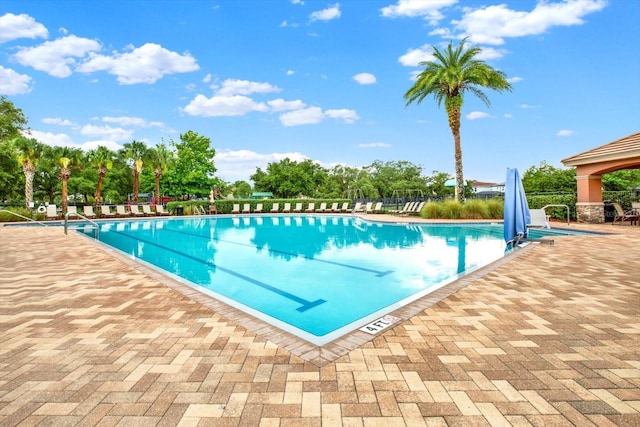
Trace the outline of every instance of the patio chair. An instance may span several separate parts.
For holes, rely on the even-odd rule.
[[[274,202],[270,211],[272,213],[278,213],[279,211],[279,204],[280,203],[276,202],[275,203]]]
[[[69,219],[73,219],[75,216],[77,220],[77,207],[75,206],[67,206],[67,214]]]
[[[96,215],[93,209],[93,206],[91,205],[87,205],[83,206],[83,215],[87,218],[91,219],[96,218]]]
[[[155,216],[155,213],[151,210],[151,206],[149,205],[142,205],[142,210],[144,215],[147,216]]]
[[[107,218],[114,218],[116,217],[116,213],[110,211],[110,207],[107,205],[101,205],[100,208],[101,216]]]
[[[46,208],[46,212],[45,217],[48,220],[59,219],[60,217],[57,212],[57,206],[53,204],[49,204]]]
[[[408,213],[410,214],[415,214],[419,216],[425,204],[424,200],[423,202],[417,203],[414,206],[413,210]]]
[[[639,215],[632,210],[625,211],[619,203],[612,203],[615,209],[615,216],[612,225],[618,222],[621,224],[629,220],[632,226],[637,220],[638,222]]]
[[[327,211],[328,211],[326,202],[322,202],[320,205],[320,207],[315,211],[323,213]]]
[[[365,205],[364,209],[364,213],[366,214],[372,211],[373,206],[373,202],[367,202]]]
[[[349,208],[349,202],[343,202],[343,203],[340,209],[337,211],[335,212],[348,212]]]
[[[263,203],[257,203],[255,210],[254,208],[254,213],[262,213],[263,211]]]
[[[402,213],[407,212],[412,205],[413,202],[406,202],[403,208],[399,209],[390,210],[389,212],[393,214],[398,214]]]
[[[250,204],[251,203],[245,203],[243,206],[242,212],[243,214],[247,213],[251,213]]]
[[[361,202],[356,202],[356,203],[353,209],[352,213],[364,212],[364,207],[363,207]]]
[[[544,209],[530,209],[531,223],[527,224],[527,228],[545,228],[549,229],[550,227],[548,220],[550,218],[546,214]]]
[[[131,213],[126,210],[126,206],[122,205],[117,205],[116,208],[116,216],[119,217],[126,217],[131,216]]]
[[[302,207],[302,203],[296,203],[295,208],[294,207],[293,212],[297,213],[301,213],[303,208]]]
[[[145,216],[145,214],[139,210],[139,209],[138,205],[131,205],[130,207],[130,211],[132,215],[136,217],[140,217]]]
[[[162,205],[155,205],[155,207],[156,215],[165,216],[171,215],[170,214],[170,212],[164,210],[164,206]]]
[[[383,202],[377,202],[374,207],[372,211],[374,213],[382,213],[383,209]]]
[[[282,212],[285,213],[290,213],[291,211],[291,204],[289,203],[285,203]]]
[[[338,205],[339,207],[339,203],[338,202],[334,202],[329,210],[328,208],[327,211],[334,212],[338,212],[340,211]]]
[[[232,210],[231,213],[234,214],[239,214],[240,212],[240,205],[238,204],[233,204]]]
[[[306,208],[305,212],[310,213],[316,212],[315,211],[315,204],[314,202],[310,202],[308,205],[307,210]]]

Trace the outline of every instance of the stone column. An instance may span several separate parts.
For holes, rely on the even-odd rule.
[[[604,202],[577,202],[576,205],[577,218],[578,222],[600,224],[605,222],[604,207]]]

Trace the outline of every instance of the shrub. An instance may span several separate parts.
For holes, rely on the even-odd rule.
[[[504,216],[504,201],[500,199],[490,199],[485,202],[487,207],[487,211],[488,217],[486,218],[493,219],[502,219]]]
[[[462,217],[463,209],[463,204],[456,200],[449,199],[444,202],[442,207],[443,211],[443,217],[450,219],[459,219]]]
[[[466,219],[484,219],[489,218],[489,214],[488,210],[487,203],[481,200],[476,199],[472,199],[465,202],[462,206],[462,217]]]
[[[442,203],[434,202],[429,202],[425,204],[425,205],[422,211],[421,216],[428,219],[435,219],[442,218]]]
[[[14,212],[25,217],[30,218],[37,220],[44,220],[44,214],[37,215],[32,213],[29,209],[16,207],[10,207],[5,210],[9,211]],[[0,222],[18,222],[27,221],[27,220],[18,216],[12,214],[8,212],[0,212]]]

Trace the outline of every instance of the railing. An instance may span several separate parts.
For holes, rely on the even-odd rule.
[[[85,220],[91,224],[94,228],[95,232],[94,237],[96,239],[98,239],[99,233],[99,225],[95,222],[83,215],[76,212],[77,213],[68,212],[64,217],[64,234],[67,235],[68,226],[68,222],[69,216],[77,216]]]
[[[565,207],[567,211],[567,225],[570,225],[570,210],[568,205],[560,204],[548,204],[550,205],[546,205],[542,208],[543,210],[546,209],[548,207]]]
[[[6,212],[15,216],[19,217],[28,221],[32,222],[45,226],[49,226],[49,224],[44,223],[25,216],[24,216],[13,211],[8,210],[4,209],[0,209],[0,212]]]

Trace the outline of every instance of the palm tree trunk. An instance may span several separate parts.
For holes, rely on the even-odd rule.
[[[445,100],[445,105],[448,116],[449,125],[453,135],[454,139],[455,175],[456,173],[456,197],[459,202],[464,202],[465,198],[464,187],[464,180],[462,160],[462,154],[460,136],[460,121],[461,113],[462,99],[459,95],[457,96],[450,97]]]
[[[63,168],[60,173],[60,177],[62,181],[62,196],[61,207],[63,215],[66,215],[67,211],[67,207],[68,189],[67,190],[68,184],[68,180],[70,176],[70,169]]]
[[[33,180],[35,173],[35,165],[29,163],[23,165],[23,172],[25,176],[25,204],[27,209],[30,209],[32,207],[30,205],[33,200]]]
[[[104,175],[101,173],[99,173],[99,177],[97,183],[96,189],[94,197],[94,201],[95,207],[96,209],[100,207],[101,193],[101,188],[103,181]]]
[[[159,173],[157,169],[155,172],[155,193],[156,191],[155,202],[157,204],[162,204],[161,200],[160,191],[160,183],[161,173]]]
[[[137,204],[138,199],[139,183],[139,174],[134,169],[134,175],[133,194],[133,203]]]

